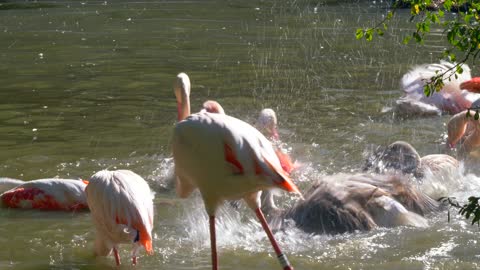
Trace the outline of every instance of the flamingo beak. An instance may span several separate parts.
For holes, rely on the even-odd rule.
[[[475,77],[470,80],[462,83],[461,82],[460,87],[461,89],[465,89],[471,92],[478,93],[480,93],[480,77]]]

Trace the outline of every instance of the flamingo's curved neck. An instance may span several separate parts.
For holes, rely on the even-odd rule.
[[[184,73],[181,73],[177,75],[177,79],[174,86],[174,90],[177,102],[178,120],[179,121],[183,120],[189,116],[190,114],[190,101],[189,97],[190,93],[190,81],[188,75]]]
[[[191,113],[190,112],[190,102],[188,96],[186,98],[180,102],[177,101],[178,120],[179,121],[181,121],[188,117]]]

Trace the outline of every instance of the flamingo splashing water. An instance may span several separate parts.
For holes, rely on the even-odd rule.
[[[396,108],[397,112],[402,114],[431,115],[446,113],[455,114],[468,108],[479,102],[474,102],[480,99],[480,95],[475,93],[470,93],[469,91],[475,92],[475,89],[480,89],[480,78],[472,78],[470,72],[470,68],[465,64],[460,65],[464,71],[460,74],[456,73],[455,63],[451,63],[446,61],[442,61],[437,64],[428,64],[417,66],[404,75],[401,80],[401,86],[404,92],[404,96],[396,101]],[[425,96],[424,91],[424,86],[433,78],[444,73],[443,78],[444,85],[440,91],[436,92],[429,96]]]
[[[188,76],[181,72],[177,77],[176,83],[174,88],[177,99],[178,117],[180,121],[174,129],[173,142],[173,155],[175,166],[177,195],[183,198],[187,197],[198,187],[204,202],[206,211],[209,216],[212,260],[212,270],[218,269],[218,261],[216,245],[215,220],[216,211],[223,201],[243,198],[251,209],[255,212],[273,247],[284,270],[293,269],[277,243],[270,229],[260,208],[259,190],[276,187],[287,191],[300,193],[287,174],[281,167],[280,162],[271,144],[260,132],[250,125],[238,119],[222,114],[202,112],[189,116],[189,105],[188,94],[190,89],[184,89],[190,86]]]
[[[341,173],[324,177],[316,182],[305,194],[305,199],[297,202],[291,207],[284,210],[277,208],[274,202],[273,194],[268,191],[262,194],[262,208],[267,215],[274,230],[286,228],[286,220],[293,220],[295,225],[307,233],[320,234],[334,234],[358,231],[367,231],[380,226],[385,227],[390,227],[406,225],[420,227],[425,227],[428,221],[421,216],[429,212],[436,211],[439,207],[438,203],[411,185],[405,176],[394,174],[381,175],[377,174],[359,174],[353,175]]]

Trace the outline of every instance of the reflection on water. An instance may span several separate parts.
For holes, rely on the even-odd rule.
[[[156,191],[155,256],[141,256],[139,269],[209,269],[210,262],[207,220],[199,196],[184,200],[177,199],[172,190],[173,173],[169,142],[176,114],[172,84],[177,72],[186,71],[192,80],[192,106],[195,112],[206,99],[218,100],[228,113],[252,123],[262,108],[271,107],[277,111],[282,139],[291,147],[291,154],[305,165],[294,176],[304,190],[320,175],[361,170],[364,151],[373,145],[386,145],[397,140],[409,141],[423,155],[444,152],[446,116],[424,119],[396,119],[394,115],[380,113],[400,95],[398,80],[414,64],[435,62],[444,45],[438,32],[424,47],[402,45],[403,35],[412,31],[407,10],[392,24],[392,31],[374,43],[353,40],[355,29],[379,19],[386,12],[382,4],[365,1],[213,1],[57,1],[45,3],[0,3],[0,158],[0,176],[30,180],[47,177],[85,178],[103,168],[128,168],[143,176]],[[310,236],[294,228],[277,232],[276,236],[297,269],[477,269],[477,229],[458,217],[447,223],[445,213],[430,216],[430,227],[423,229],[402,227],[334,236]],[[114,269],[112,258],[93,259],[93,226],[87,213],[60,213],[2,210],[0,214],[1,269]],[[269,244],[253,214],[243,206],[233,212],[226,205],[219,216],[219,235],[220,265],[226,269],[279,269]],[[459,200],[480,189],[479,178],[472,174],[471,165],[465,165],[464,171],[452,178],[463,183],[448,186]],[[294,199],[284,195],[284,204],[291,204]],[[128,256],[126,247],[121,257]],[[134,269],[126,264],[121,269]]]

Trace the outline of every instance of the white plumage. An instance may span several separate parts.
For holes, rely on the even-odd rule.
[[[142,245],[149,255],[153,253],[152,242],[153,216],[153,196],[147,183],[143,178],[131,171],[127,170],[118,170],[114,171],[102,170],[92,176],[86,189],[87,199],[95,227],[97,231],[95,246],[95,253],[99,256],[106,256],[110,254],[113,249],[117,264],[120,264],[118,253],[118,245],[122,243],[133,243],[133,263],[135,264],[138,250]]]
[[[2,178],[4,177],[0,178],[0,193],[2,193],[15,187],[25,183],[24,181],[16,179],[8,178]]]
[[[470,107],[474,102],[480,98],[479,94],[472,93],[461,88],[461,84],[472,79],[469,66],[465,64],[462,65],[463,73],[459,74],[455,74],[456,68],[454,67],[457,63],[451,63],[446,61],[442,61],[438,64],[428,64],[416,66],[402,77],[401,82],[401,87],[404,92],[404,96],[397,101],[398,110],[404,112],[410,110],[406,113],[419,114],[436,114],[435,108],[442,112],[454,114]],[[433,93],[432,95],[427,97],[424,93],[424,86],[434,77],[444,73],[443,78],[444,85],[441,91]],[[428,105],[433,106],[433,108],[429,107]]]

